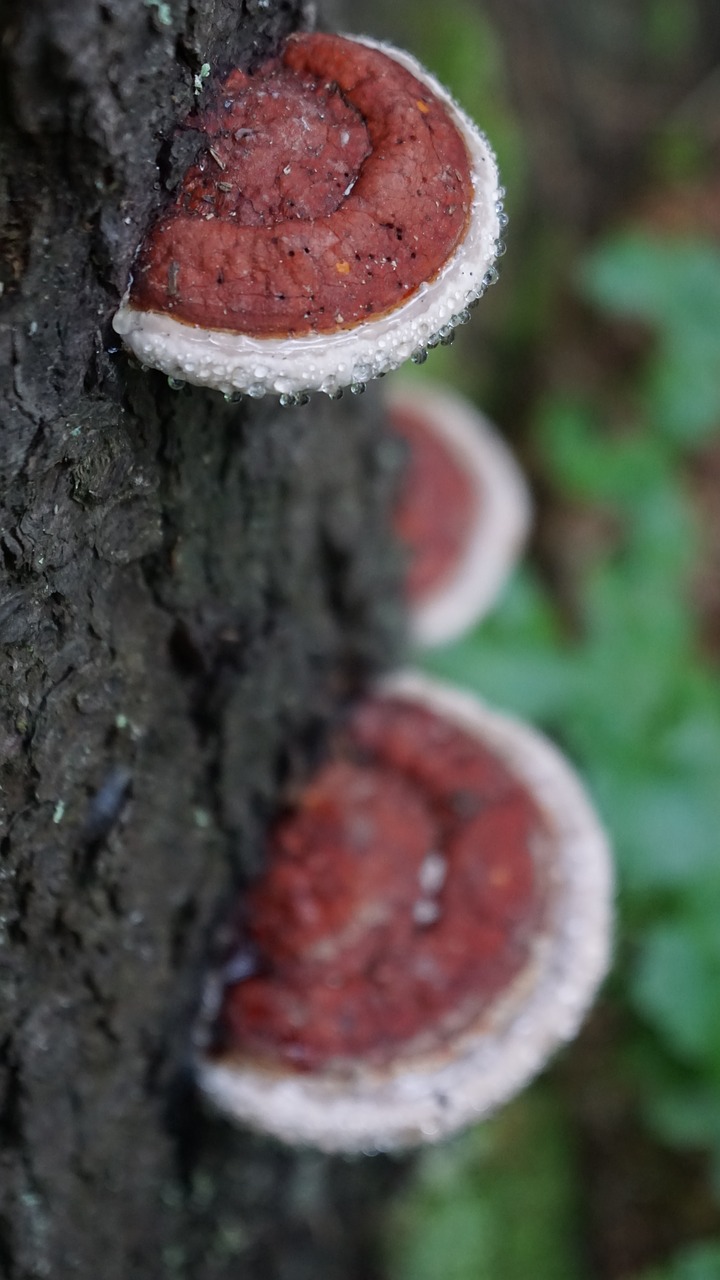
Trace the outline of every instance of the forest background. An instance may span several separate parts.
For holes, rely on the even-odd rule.
[[[322,6],[321,22],[392,39],[422,59],[487,131],[498,151],[510,219],[500,280],[455,342],[403,377],[447,381],[483,407],[511,442],[533,486],[537,521],[527,559],[493,616],[460,643],[421,658],[425,667],[534,722],[561,744],[586,779],[612,838],[619,872],[615,966],[582,1036],[532,1088],[489,1123],[416,1158],[344,1161],[282,1150],[203,1115],[193,1096],[188,1048],[212,932],[232,887],[257,865],[263,828],[289,778],[307,768],[341,698],[406,653],[398,604],[402,558],[392,548],[388,517],[396,479],[385,459],[380,388],[349,405],[235,407],[195,388],[176,393],[118,353],[108,325],[145,220],[161,200],[157,143],[193,105],[196,77],[221,49],[241,61],[295,27],[304,16],[294,0],[116,3],[29,0],[0,9],[1,432],[0,437],[0,926],[0,1274],[5,1278],[303,1280],[717,1280],[720,1275],[720,686],[720,10],[712,0],[613,0],[587,7],[570,0],[421,0]],[[163,183],[182,169],[182,154],[163,148]]]

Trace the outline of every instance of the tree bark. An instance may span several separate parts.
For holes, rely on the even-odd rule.
[[[261,857],[261,834],[288,781],[304,771],[321,748],[324,729],[343,699],[394,657],[397,633],[397,570],[386,519],[393,480],[376,397],[281,411],[275,402],[236,405],[194,387],[174,392],[160,374],[139,370],[120,349],[109,325],[143,229],[183,168],[183,145],[173,131],[194,106],[194,75],[259,60],[305,19],[301,0],[22,0],[0,14],[0,879],[0,1274],[10,1280],[52,1276],[81,1280],[252,1277],[370,1277],[373,1273],[371,1219],[399,1166],[388,1160],[345,1162],[284,1150],[205,1114],[192,1089],[193,1029],[219,920]]]

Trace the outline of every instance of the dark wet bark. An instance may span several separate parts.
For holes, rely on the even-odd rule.
[[[274,403],[232,405],[196,388],[174,393],[161,375],[143,372],[118,351],[109,325],[139,234],[182,162],[181,147],[168,145],[174,123],[188,114],[199,67],[249,62],[302,22],[301,0],[137,0],[22,0],[0,11],[0,960],[0,1275],[15,1280],[47,1276],[88,1280],[251,1277],[372,1277],[371,1220],[396,1167],[385,1161],[345,1163],[282,1150],[203,1114],[192,1093],[191,1034],[213,931],[234,889],[258,861],[262,826],[286,784],[317,753],[325,726],[347,693],[393,656],[396,568],[385,528],[391,480],[376,397],[281,412]]]

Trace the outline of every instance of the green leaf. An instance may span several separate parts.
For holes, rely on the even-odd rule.
[[[673,329],[648,370],[646,387],[649,399],[651,420],[662,433],[677,444],[691,446],[701,442],[714,431],[720,419],[720,334],[716,323],[711,330],[702,330],[692,327]]]
[[[536,582],[526,571],[516,576],[495,614],[461,641],[420,655],[419,661],[430,672],[466,688],[494,705],[545,724],[552,724],[562,717],[579,692],[580,676],[574,654],[560,644],[556,621]]]
[[[669,461],[661,445],[650,433],[636,431],[620,438],[611,437],[602,432],[595,413],[581,403],[552,399],[544,404],[535,427],[535,433],[556,478],[569,496],[606,502],[610,501],[632,510],[635,503],[667,480]]]
[[[623,884],[635,896],[666,890],[681,891],[694,881],[710,884],[716,883],[720,864],[720,803],[717,798],[717,787],[712,794],[694,780],[633,771],[631,760],[625,769],[619,764],[614,768],[605,761],[591,769],[590,780],[612,832]]]
[[[645,1272],[635,1280],[720,1280],[720,1241],[710,1241],[696,1244],[678,1254],[674,1260],[665,1267]]]
[[[420,1157],[414,1178],[390,1215],[388,1280],[517,1280],[578,1280],[581,1274],[573,1227],[576,1191],[572,1154],[559,1106],[542,1084],[531,1090],[494,1120]]]
[[[653,1129],[667,1142],[677,1147],[700,1150],[710,1143],[716,1144],[720,1149],[720,1095],[716,1089],[696,1083],[683,1089],[658,1089],[645,1103],[643,1110]]]
[[[648,415],[653,427],[675,444],[692,445],[706,438],[720,420],[720,250],[714,244],[677,238],[663,239],[632,233],[610,239],[588,256],[579,273],[579,283],[586,296],[610,314],[643,320],[657,331],[658,344],[646,370],[645,387]]]
[[[720,989],[720,959],[704,950],[691,930],[686,925],[667,923],[647,932],[641,941],[634,973],[631,977],[631,993],[636,1007],[666,1040],[679,1057],[713,1070],[716,1066],[720,1077],[720,1038],[718,1026],[718,993]]]
[[[579,281],[586,296],[610,314],[628,316],[648,321],[667,334],[676,334],[689,328],[716,335],[720,332],[720,249],[708,242],[656,237],[634,232],[621,234],[606,241],[587,256],[579,271]]]

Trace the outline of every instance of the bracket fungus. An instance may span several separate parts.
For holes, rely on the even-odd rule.
[[[607,967],[610,935],[611,877],[606,837],[575,773],[555,748],[534,731],[467,696],[412,672],[391,677],[350,712],[324,765],[269,833],[267,869],[246,896],[235,963],[228,968],[213,1031],[199,1063],[200,1084],[215,1105],[240,1121],[283,1139],[338,1151],[390,1149],[435,1140],[490,1112],[526,1084],[559,1045],[574,1035]]]
[[[414,390],[401,382],[386,398],[390,429],[408,445],[407,465],[394,510],[395,532],[410,554],[406,582],[412,638],[419,646],[430,646],[454,640],[490,609],[512,571],[528,532],[532,507],[526,482],[509,449],[490,423],[469,401],[442,387],[425,384]]]
[[[347,385],[354,391],[411,358],[421,362],[428,348],[450,339],[454,328],[469,319],[468,309],[497,277],[493,263],[504,249],[500,237],[505,220],[495,158],[485,138],[446,92],[410,55],[369,39],[317,33],[291,35],[280,54],[251,72],[233,71],[221,84],[205,86],[202,107],[187,123],[207,137],[207,145],[184,176],[175,199],[149,229],[134,264],[131,283],[112,323],[139,360],[179,380],[255,397],[274,392],[286,404],[315,389],[336,397]]]

